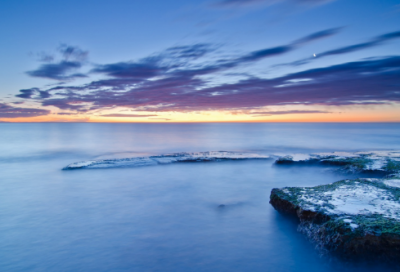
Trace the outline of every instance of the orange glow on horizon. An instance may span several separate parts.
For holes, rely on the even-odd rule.
[[[271,106],[266,108],[262,108],[249,110],[238,110],[202,111],[180,112],[135,111],[131,109],[123,108],[119,108],[88,113],[77,114],[61,111],[56,108],[52,108],[52,114],[44,116],[17,118],[0,118],[0,121],[11,122],[78,122],[101,123],[214,123],[218,122],[223,123],[247,122],[251,123],[264,122],[400,122],[400,103],[394,104],[364,106],[362,105],[342,106],[325,106],[321,105],[311,106],[298,105],[294,106]]]
[[[8,122],[77,122],[100,123],[213,123],[224,122],[228,123],[243,122],[255,123],[260,122],[346,122],[400,122],[400,108],[391,108],[384,110],[363,110],[357,109],[346,112],[319,113],[268,115],[270,116],[251,116],[251,114],[234,114],[230,112],[219,112],[215,111],[211,112],[193,113],[172,113],[168,112],[156,113],[157,117],[107,117],[96,115],[69,115],[67,116],[53,115],[25,118],[0,118],[1,121]]]

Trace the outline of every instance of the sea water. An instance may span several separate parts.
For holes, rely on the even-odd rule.
[[[346,151],[356,151],[400,149],[400,124],[274,124],[270,123],[202,124],[109,124],[53,123],[24,124],[0,123],[0,271],[242,271],[345,271],[380,271],[383,267],[367,267],[351,264],[331,264],[319,256],[313,245],[296,230],[297,222],[278,213],[269,203],[270,189],[288,186],[312,186],[329,183],[346,178],[359,177],[361,174],[345,174],[332,167],[275,165],[273,159],[222,160],[120,167],[106,167],[95,169],[61,170],[69,164],[83,161],[146,157],[181,152],[227,151],[262,155]]]

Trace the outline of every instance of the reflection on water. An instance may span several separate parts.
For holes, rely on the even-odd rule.
[[[327,125],[255,124],[169,125],[89,124],[0,124],[0,165],[2,169],[0,185],[0,271],[7,271],[322,271],[344,271],[343,267],[334,266],[319,258],[313,247],[296,229],[296,222],[277,213],[268,202],[271,188],[287,186],[313,186],[350,177],[326,167],[289,167],[273,165],[273,161],[243,161],[168,165],[136,168],[61,171],[62,167],[72,162],[103,156],[113,157],[113,153],[128,152],[155,154],[167,152],[220,150],[246,150],[290,152],[400,148],[400,125]],[[382,267],[356,267],[346,264],[350,271],[379,271]]]

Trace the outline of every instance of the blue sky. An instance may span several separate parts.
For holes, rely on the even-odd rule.
[[[365,111],[373,104],[391,107],[392,115],[398,113],[400,94],[399,66],[400,30],[400,1],[252,0],[164,1],[16,1],[3,0],[0,5],[0,33],[3,38],[0,44],[0,118],[4,121],[57,114],[99,117],[109,115],[155,115],[164,118],[167,112],[190,112],[225,111],[236,115],[259,116],[262,111],[265,116],[340,111],[337,107],[353,104]],[[291,108],[295,103],[303,108]],[[169,90],[165,89],[166,84],[172,84]],[[337,81],[335,88],[327,88]],[[325,93],[319,99],[319,90]],[[374,75],[369,78],[363,78],[368,74]],[[324,69],[323,76],[318,69]],[[344,77],[349,80],[340,83]]]

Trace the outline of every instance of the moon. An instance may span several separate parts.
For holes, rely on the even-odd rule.
[[[316,54],[314,52],[313,56],[316,57]]]

